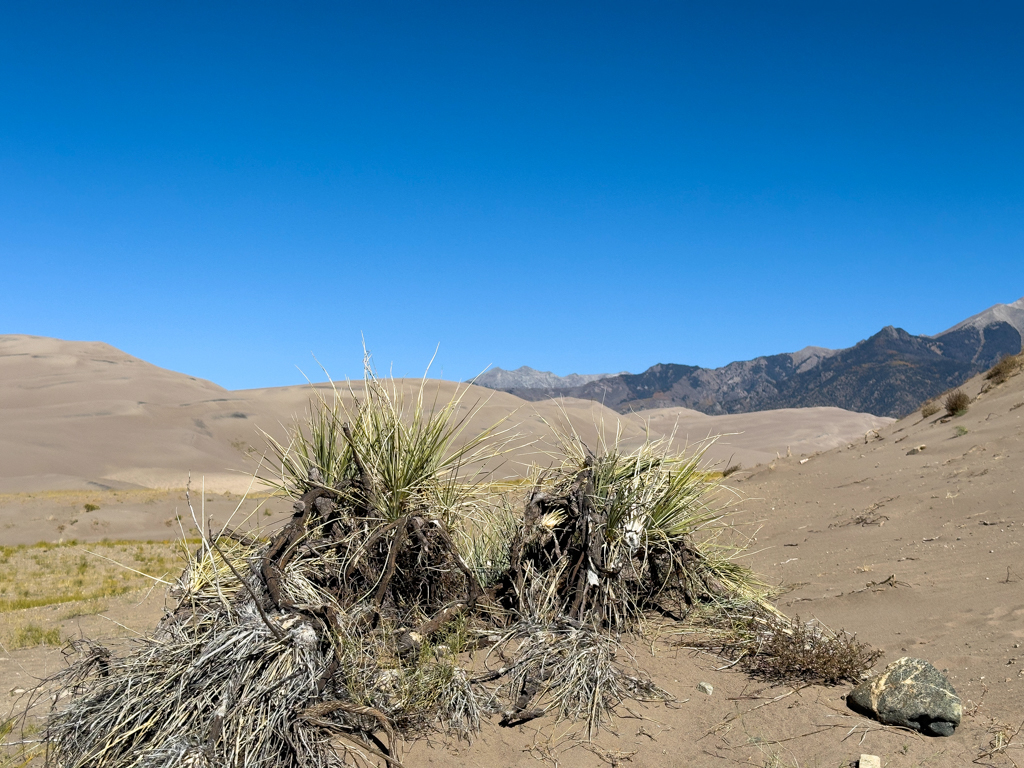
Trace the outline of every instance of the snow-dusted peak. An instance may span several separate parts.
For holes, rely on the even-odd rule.
[[[494,389],[534,389],[575,387],[597,380],[617,375],[613,373],[597,374],[578,374],[574,373],[564,376],[560,376],[548,371],[539,371],[525,365],[511,371],[496,367],[485,372],[475,379],[476,384]]]
[[[994,323],[1003,322],[1007,323],[1016,329],[1023,339],[1024,337],[1024,297],[1010,304],[997,304],[980,313],[970,317],[937,335],[936,337],[968,327],[983,329]]]

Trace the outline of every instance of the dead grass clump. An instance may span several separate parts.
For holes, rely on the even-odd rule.
[[[535,617],[515,624],[488,653],[487,659],[507,657],[517,659],[514,668],[506,671],[496,670],[477,677],[481,681],[493,677],[498,683],[485,700],[485,709],[501,716],[502,726],[513,726],[554,711],[558,720],[583,721],[588,725],[588,736],[593,737],[600,726],[611,719],[615,706],[627,699],[643,701],[668,701],[673,697],[654,684],[636,665],[635,661],[612,635],[595,632],[591,628],[566,618]],[[629,666],[624,668],[620,659],[627,656]]]
[[[670,696],[652,683],[618,642],[620,633],[638,631],[648,614],[716,617],[719,641],[752,657],[785,660],[787,673],[832,680],[846,674],[841,654],[825,654],[837,642],[853,653],[862,647],[785,622],[769,603],[770,588],[736,561],[730,524],[711,475],[702,469],[702,451],[679,457],[658,441],[627,452],[615,440],[592,451],[573,433],[561,436],[559,464],[535,475],[518,505],[468,471],[499,455],[504,438],[496,429],[466,440],[461,433],[468,416],[458,402],[428,402],[423,384],[411,400],[369,372],[359,397],[315,402],[310,423],[296,428],[286,443],[271,442],[280,473],[272,482],[294,499],[294,517],[267,541],[211,527],[188,503],[199,531],[208,531],[189,554],[170,594],[178,603],[153,633],[116,651],[91,641],[74,642],[75,662],[48,683],[47,695],[62,703],[49,717],[43,737],[51,760],[64,768],[190,765],[271,765],[282,768],[331,768],[357,761],[383,760],[396,767],[395,742],[434,732],[469,738],[488,714],[509,726],[546,714],[583,723],[592,737],[624,699],[665,700]],[[794,634],[817,655],[802,666],[781,638]],[[463,653],[488,647],[484,674],[469,675]],[[761,622],[733,620],[740,612]]]
[[[947,414],[951,416],[960,416],[968,410],[970,403],[970,398],[962,389],[957,389],[948,393],[945,398],[943,404]]]
[[[705,614],[703,623],[690,632],[679,644],[712,651],[742,666],[753,676],[775,683],[836,685],[844,681],[859,682],[865,672],[883,655],[844,631],[834,632],[817,621],[803,622],[798,618],[789,619],[776,613],[755,613],[729,611],[725,614],[717,613]]]
[[[1003,383],[1019,371],[1024,364],[1024,354],[1006,355],[987,372],[985,378],[991,381],[996,385]]]
[[[737,464],[727,467],[722,473],[722,478],[728,477],[742,469],[742,464]]]
[[[927,402],[922,406],[921,411],[922,418],[926,419],[936,414],[941,410],[937,403],[933,402]]]
[[[759,644],[754,652],[746,657],[746,667],[757,676],[770,681],[818,683],[828,685],[835,685],[845,681],[859,682],[863,674],[883,655],[844,631],[834,632],[817,622],[801,622],[798,617],[792,620],[778,619],[769,620],[764,630],[753,621],[750,628],[758,635]]]

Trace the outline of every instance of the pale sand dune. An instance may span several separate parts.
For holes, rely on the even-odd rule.
[[[189,473],[205,477],[208,490],[244,492],[254,465],[246,448],[265,449],[259,428],[283,440],[290,424],[305,413],[315,392],[331,399],[334,390],[327,384],[231,391],[204,380],[159,368],[102,343],[64,341],[32,336],[3,336],[0,345],[0,492],[127,487],[182,488]],[[730,433],[711,448],[707,457],[722,464],[730,458],[749,466],[785,454],[788,446],[796,453],[813,453],[862,436],[866,429],[888,423],[886,419],[834,409],[797,409],[714,418],[677,408],[623,417],[598,403],[573,399],[529,403],[506,393],[444,381],[427,382],[427,399],[444,402],[464,389],[463,412],[477,407],[464,432],[470,436],[504,419],[503,430],[518,436],[519,451],[502,466],[498,473],[519,475],[528,461],[544,462],[554,442],[551,426],[565,430],[570,423],[588,445],[597,446],[601,430],[610,441],[618,428],[626,446],[642,442],[647,428],[656,439],[676,430],[677,444],[691,444],[717,433]],[[406,398],[414,396],[420,381],[397,381]],[[337,385],[348,401],[347,385]]]
[[[679,700],[674,706],[629,704],[612,730],[604,730],[594,744],[548,741],[568,727],[547,717],[516,728],[500,728],[490,719],[472,746],[438,739],[407,745],[401,756],[408,767],[483,765],[495,768],[554,763],[570,768],[617,763],[634,767],[754,765],[853,765],[861,753],[881,755],[883,765],[899,768],[970,766],[1005,726],[1010,734],[1020,722],[1024,674],[1024,580],[1020,477],[1024,455],[1024,373],[976,398],[967,414],[943,423],[941,413],[923,420],[918,413],[879,428],[880,439],[864,443],[865,421],[858,414],[823,413],[802,422],[808,412],[759,414],[726,448],[736,448],[750,435],[752,450],[773,456],[790,444],[794,454],[729,479],[745,500],[737,509],[757,537],[744,561],[770,581],[794,587],[779,602],[785,613],[848,629],[885,653],[881,664],[906,655],[924,657],[947,672],[965,703],[964,721],[951,738],[928,738],[874,723],[847,710],[843,697],[852,686],[774,686],[752,679],[722,659],[673,646],[669,636],[660,643],[633,645],[642,667]],[[84,492],[57,491],[34,498],[0,499],[0,510],[19,508],[17,522],[63,503],[78,518],[102,517],[111,537],[116,522],[128,512],[131,535],[138,535],[149,491],[104,492],[121,500],[83,517]],[[6,653],[0,660],[0,690],[8,691],[62,665],[60,649],[39,647]],[[259,414],[255,405],[278,397],[272,417],[285,419],[305,406],[302,388],[246,393],[220,393],[246,406],[228,406],[251,414],[250,420],[234,419],[249,428]],[[26,613],[26,619],[59,626],[68,634],[102,634],[120,630],[109,621],[46,609]],[[111,618],[140,631],[150,630],[161,616],[159,595],[140,605],[141,594],[110,605]],[[703,437],[710,418],[690,412],[644,412],[656,429],[668,431],[679,415],[678,436]],[[593,403],[567,402],[562,407],[572,420],[608,415]],[[1020,765],[1024,751],[1017,736],[1003,755],[980,765]],[[845,428],[848,442],[801,462],[796,452],[837,439]],[[220,497],[206,503],[222,520],[237,501]],[[515,406],[515,399],[493,398],[485,420]],[[539,430],[541,414],[524,410],[523,423]],[[965,386],[976,397],[984,383],[980,376]],[[713,696],[699,692],[698,682],[712,683]],[[71,482],[53,473],[39,482]],[[789,428],[784,435],[772,432],[772,423]],[[630,439],[636,439],[641,428],[634,420]],[[168,465],[140,460],[134,467]],[[925,451],[908,456],[910,448],[923,444]],[[4,536],[25,529],[1,527]]]
[[[769,462],[790,453],[795,456],[808,455],[832,449],[855,440],[862,442],[867,432],[888,424],[894,420],[830,407],[783,409],[746,414],[711,416],[687,408],[675,407],[644,411],[632,417],[638,420],[646,420],[653,433],[668,434],[675,428],[677,441],[692,443],[716,435],[720,436],[708,454],[715,459],[732,459],[731,463],[748,467]]]

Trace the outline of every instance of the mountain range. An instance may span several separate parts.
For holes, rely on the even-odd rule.
[[[1005,355],[1020,353],[1024,336],[1024,298],[1012,303],[996,305],[934,336],[914,335],[890,325],[852,347],[836,350],[809,346],[797,352],[763,356],[713,369],[681,364],[656,364],[642,373],[561,377],[524,366],[516,371],[493,370],[475,380],[477,384],[511,393],[530,401],[567,397],[595,400],[622,413],[677,405],[714,415],[798,407],[827,406],[897,418],[912,412],[924,401],[960,384],[991,366]]]
[[[540,371],[524,365],[514,370],[508,371],[498,367],[491,368],[473,380],[475,384],[502,391],[521,388],[534,389],[559,389],[583,386],[594,381],[619,375],[628,375],[625,371],[618,374],[609,373],[601,374],[569,374],[562,377],[547,371]]]

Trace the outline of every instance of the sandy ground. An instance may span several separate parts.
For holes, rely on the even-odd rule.
[[[965,387],[976,400],[965,415],[945,422],[941,413],[924,420],[918,414],[878,428],[878,438],[850,429],[838,447],[802,453],[792,431],[769,447],[776,458],[732,475],[728,481],[744,499],[737,514],[755,537],[746,563],[773,582],[791,586],[779,603],[784,612],[848,630],[885,653],[878,666],[905,655],[924,657],[947,673],[966,704],[964,722],[952,738],[930,738],[879,725],[847,710],[844,697],[850,686],[767,687],[717,658],[674,645],[671,637],[630,645],[641,666],[678,699],[674,705],[627,704],[614,726],[592,742],[560,738],[569,728],[546,719],[508,730],[489,722],[473,745],[424,741],[409,746],[402,758],[407,766],[510,766],[544,764],[571,768],[604,764],[626,766],[850,766],[863,753],[879,755],[886,766],[1024,765],[1024,732],[990,758],[981,757],[1001,732],[1009,736],[1024,720],[1024,574],[1020,480],[1024,466],[1024,374],[979,396],[983,380],[974,380]],[[58,649],[39,647],[3,653],[0,659],[0,700],[14,707],[19,694],[11,693],[62,662]],[[2,535],[68,536],[42,513],[59,507],[43,497],[27,499],[23,496],[0,499]],[[105,615],[137,631],[149,630],[161,615],[161,596],[142,593],[109,600]],[[88,515],[106,514],[108,536],[115,537],[115,525],[151,504],[152,526],[166,538],[168,509],[183,502],[169,495],[165,502],[127,496],[120,508],[113,501]],[[34,620],[60,625],[65,633],[99,636],[130,632],[98,616],[74,616],[53,607],[32,609]],[[218,517],[239,502],[222,496],[206,502]],[[61,515],[76,516],[85,496],[69,497]],[[696,689],[699,681],[713,684],[710,697]]]

